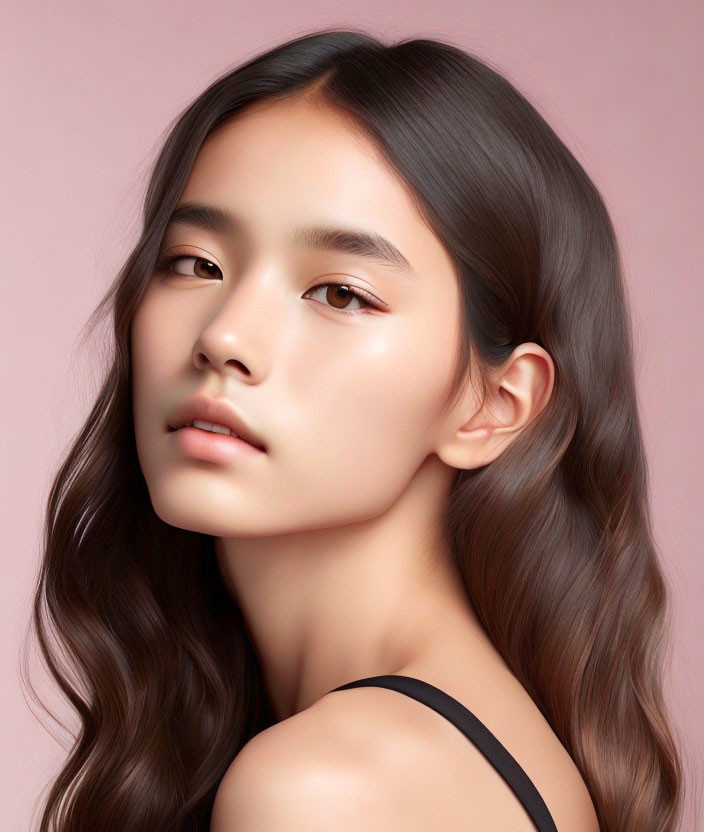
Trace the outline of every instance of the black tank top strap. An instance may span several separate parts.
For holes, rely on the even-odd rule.
[[[448,694],[430,683],[413,677],[401,675],[382,675],[355,680],[334,688],[331,692],[364,686],[384,687],[404,694],[430,707],[454,724],[483,754],[509,785],[525,808],[540,832],[558,832],[555,823],[541,795],[522,767],[486,726],[464,705]]]

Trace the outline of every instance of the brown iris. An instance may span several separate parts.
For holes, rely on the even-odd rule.
[[[358,296],[345,285],[337,284],[330,284],[327,288],[326,295],[326,299],[331,305],[335,306],[335,302],[332,298],[340,299],[340,295],[343,303],[350,300],[350,299]],[[344,304],[336,307],[339,308],[344,308]]]

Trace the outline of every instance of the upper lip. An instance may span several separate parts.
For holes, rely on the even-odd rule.
[[[178,429],[198,419],[226,426],[239,437],[262,450],[266,450],[264,443],[242,418],[227,400],[213,398],[203,395],[196,395],[184,401],[178,410],[169,426],[173,429]]]

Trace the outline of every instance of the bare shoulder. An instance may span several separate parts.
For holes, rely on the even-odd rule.
[[[292,832],[304,829],[308,832],[327,830],[389,829],[393,832],[394,826],[382,825],[378,816],[383,790],[373,768],[355,756],[354,746],[349,744],[346,732],[338,729],[317,702],[311,708],[260,733],[247,743],[232,762],[219,786],[212,811],[210,832],[262,832]]]
[[[453,725],[423,704],[388,689],[367,687],[330,693],[306,710],[256,735],[237,755],[220,784],[213,809],[210,832],[259,831],[280,832],[365,829],[369,832],[411,832],[436,828],[451,830],[481,829],[496,832],[535,832],[534,824],[506,782]],[[560,824],[560,817],[554,815],[559,829],[568,828],[577,832],[594,832],[591,825]]]

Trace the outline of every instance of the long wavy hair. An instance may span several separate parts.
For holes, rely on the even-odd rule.
[[[454,259],[461,288],[461,340],[454,393],[459,393],[473,356],[480,383],[524,341],[536,342],[552,355],[556,376],[551,400],[534,421],[495,461],[476,469],[459,471],[442,518],[457,568],[485,630],[571,755],[589,788],[602,830],[671,832],[682,814],[682,765],[662,692],[670,625],[669,596],[651,529],[647,472],[634,377],[631,326],[617,241],[605,204],[585,171],[532,104],[491,65],[446,42],[417,38],[387,44],[360,30],[320,30],[280,44],[220,76],[171,123],[147,184],[141,236],[88,323],[110,313],[115,347],[91,411],[60,463],[49,493],[31,623],[47,668],[81,721],[67,759],[43,800],[40,832],[207,831],[217,786],[236,754],[252,736],[275,722],[246,620],[221,579],[212,536],[169,526],[155,515],[137,458],[131,404],[130,325],[153,271],[163,234],[205,138],[250,102],[304,95],[331,108],[374,142],[411,192],[418,209]]]

